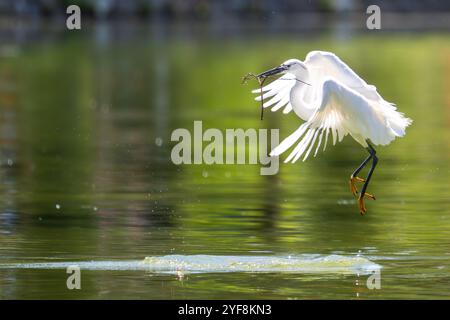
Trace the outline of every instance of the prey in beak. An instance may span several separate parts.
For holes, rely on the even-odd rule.
[[[263,91],[262,90],[264,83],[267,79],[269,77],[283,72],[287,70],[288,67],[284,65],[279,66],[271,69],[261,73],[257,75],[250,73],[243,77],[242,82],[243,83],[247,82],[250,78],[255,78],[259,83],[261,92],[261,96],[263,95]],[[263,114],[264,110],[263,101],[261,98],[261,120],[263,120]]]

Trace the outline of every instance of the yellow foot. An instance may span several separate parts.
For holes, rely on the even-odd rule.
[[[351,176],[350,179],[349,184],[350,182],[350,187],[352,194],[356,197],[358,194],[358,192],[355,185],[355,182],[365,182],[365,179],[359,177],[355,177]]]
[[[366,211],[366,209],[364,201],[364,197],[368,197],[370,199],[375,200],[375,196],[371,195],[373,194],[365,193],[364,195],[360,195],[358,199],[359,208],[361,216],[362,215],[364,215]]]

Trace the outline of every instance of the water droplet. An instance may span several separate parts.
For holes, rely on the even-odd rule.
[[[163,143],[163,142],[162,138],[158,137],[155,139],[155,144],[159,147],[161,147]]]
[[[12,166],[14,162],[13,161],[12,159],[8,159],[7,162],[8,166]]]
[[[184,278],[184,273],[182,271],[178,270],[177,273],[177,277],[179,281],[182,281]]]
[[[58,211],[61,207],[59,204],[56,204],[55,206]]]

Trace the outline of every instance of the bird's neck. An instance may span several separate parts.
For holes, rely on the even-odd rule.
[[[314,111],[312,104],[313,93],[312,92],[312,86],[305,84],[301,82],[297,81],[297,82],[292,89],[290,99],[294,112],[302,119],[306,121],[310,118]],[[309,83],[307,80],[305,82]]]

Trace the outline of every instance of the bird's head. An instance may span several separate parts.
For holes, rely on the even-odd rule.
[[[265,78],[274,75],[282,73],[291,73],[297,76],[301,76],[306,73],[307,73],[307,66],[301,61],[297,59],[289,59],[284,62],[279,66],[266,71],[256,76],[259,78]]]

